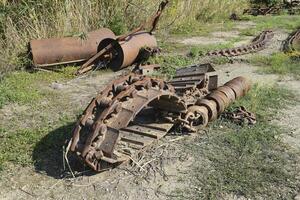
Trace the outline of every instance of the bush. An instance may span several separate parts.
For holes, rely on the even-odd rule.
[[[103,27],[110,28],[118,35],[136,27],[155,12],[161,0],[133,0],[129,1],[109,0],[88,0],[84,1],[70,0],[66,1],[48,0],[42,0],[38,1],[30,0],[20,0],[18,1],[1,1],[0,6],[0,74],[10,70],[22,68],[26,59],[22,58],[27,50],[26,44],[32,39],[67,36],[77,35],[83,33]],[[174,0],[170,2],[159,23],[159,26],[166,28],[162,30],[172,31],[185,24],[222,21],[228,18],[231,12],[236,12],[242,10],[247,0],[205,0],[201,1],[197,0]]]

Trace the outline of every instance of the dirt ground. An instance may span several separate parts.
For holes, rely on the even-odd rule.
[[[33,167],[16,168],[12,166],[8,173],[4,175],[0,178],[0,195],[1,199],[110,199],[128,199],[132,200],[143,199],[168,199],[174,197],[172,191],[183,187],[188,183],[180,181],[195,159],[199,159],[186,154],[181,151],[183,143],[182,141],[193,141],[193,136],[173,136],[169,135],[150,149],[138,160],[139,166],[135,165],[124,165],[118,168],[100,174],[84,175],[74,178],[69,177],[61,178],[56,176],[52,176],[42,171],[38,171]],[[97,76],[90,76],[79,79],[75,79],[66,83],[54,83],[47,89],[54,90],[59,90],[67,95],[72,105],[84,107],[100,88],[103,88],[107,82],[115,78],[116,74],[112,72],[108,72]],[[239,75],[244,75],[250,78],[254,83],[271,84],[276,82],[295,91],[299,96],[300,92],[300,82],[288,77],[283,78],[273,74],[262,74],[257,72],[258,68],[249,64],[239,61],[245,57],[240,57],[232,63],[216,66],[218,74],[220,78],[219,83],[221,84]],[[282,134],[283,141],[291,148],[300,149],[300,101],[296,105],[288,107],[282,114],[273,121],[289,128],[290,132]],[[238,34],[238,30],[231,32],[217,32],[213,33],[208,37],[198,37],[186,38],[179,42],[190,45],[205,44],[213,44],[226,41],[228,39]],[[276,31],[276,36],[273,40],[272,45],[267,49],[262,51],[261,54],[267,55],[280,49],[280,42],[288,35],[280,31]],[[235,28],[242,29],[249,27],[256,25],[249,22],[243,23],[239,22]],[[2,111],[9,117],[9,107],[4,107]],[[229,194],[223,199],[239,199]],[[245,42],[249,41],[249,37],[245,37]]]

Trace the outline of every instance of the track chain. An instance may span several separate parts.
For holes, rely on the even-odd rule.
[[[270,30],[266,30],[261,33],[253,40],[252,40],[251,44],[238,47],[220,50],[209,51],[206,55],[207,56],[222,56],[229,57],[238,56],[255,52],[262,50],[266,47],[274,36],[274,32]]]
[[[77,123],[73,131],[73,137],[71,141],[70,150],[77,153],[91,168],[97,171],[102,171],[114,165],[128,160],[130,155],[127,155],[122,146],[130,146],[130,149],[142,150],[143,148],[159,138],[164,136],[173,125],[169,123],[164,123],[159,126],[155,125],[139,125],[137,124],[128,126],[144,108],[146,108],[148,105],[160,111],[176,113],[179,115],[186,112],[186,103],[176,95],[172,86],[159,79],[150,78],[142,75],[131,74],[115,80],[93,99]]]

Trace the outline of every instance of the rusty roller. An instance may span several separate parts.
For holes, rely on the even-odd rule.
[[[221,92],[217,90],[213,92],[206,97],[206,99],[215,101],[217,108],[218,114],[222,113],[229,104],[230,103],[228,98]]]
[[[76,63],[84,61],[88,59],[92,56],[97,53],[98,46],[102,40],[107,38],[114,39],[116,38],[115,34],[109,29],[105,28],[102,28],[95,31],[88,33],[85,39],[78,37],[53,38],[49,39],[41,39],[31,40],[29,44],[29,50],[31,54],[33,61],[34,66],[39,67],[47,67],[56,65]]]
[[[128,66],[132,65],[136,60],[137,59],[141,49],[144,47],[147,47],[152,49],[158,47],[156,39],[153,35],[146,31],[141,31],[139,32],[138,32],[128,36],[125,40],[117,42],[115,39],[111,38],[104,39],[99,45],[98,49],[98,53],[99,52],[110,44],[114,44],[112,49],[111,49],[109,53],[111,53],[112,57],[107,66],[116,71]]]
[[[206,99],[199,99],[196,103],[196,105],[201,106],[203,106],[207,108],[208,110],[209,121],[213,121],[217,119],[218,115],[217,107],[217,103],[215,101]]]
[[[191,122],[190,127],[192,127],[196,130],[204,127],[207,126],[207,125],[209,121],[209,113],[208,109],[204,106],[190,106],[188,109],[187,114],[185,120],[189,121]]]
[[[231,103],[235,101],[235,93],[230,87],[223,85],[225,86],[218,87],[218,91],[219,91],[225,94],[227,98],[229,101],[228,105],[227,106]]]
[[[251,85],[250,81],[249,81],[244,77],[240,77],[242,76],[238,77],[237,77],[231,80],[224,84],[227,86],[231,88],[235,93],[237,98],[244,96],[250,89]]]

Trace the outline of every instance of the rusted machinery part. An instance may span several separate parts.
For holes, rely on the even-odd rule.
[[[226,105],[226,107],[231,103],[235,101],[235,92],[229,87],[225,85],[223,86],[218,87],[218,91],[223,92],[226,96],[228,100],[228,103],[224,104]]]
[[[255,114],[252,113],[246,110],[246,108],[242,106],[235,108],[234,110],[230,112],[226,112],[223,114],[224,118],[226,118],[240,125],[245,124],[252,125],[256,124],[256,118]]]
[[[200,106],[204,106],[208,109],[209,121],[213,121],[217,119],[218,115],[217,107],[217,103],[215,101],[206,99],[199,99],[196,103],[196,105]]]
[[[200,127],[201,123],[202,122],[198,120],[194,117],[195,115],[195,111],[203,107],[205,107],[208,111],[208,120],[211,121],[215,120],[219,116],[220,116],[229,105],[231,103],[235,100],[235,93],[233,93],[234,89],[238,88],[239,94],[238,92],[238,97],[240,97],[244,95],[249,91],[250,87],[250,81],[248,80],[244,77],[237,77],[229,81],[224,85],[211,92],[211,93],[202,99],[198,99],[194,106],[189,107],[187,112],[184,118],[186,122],[186,126],[183,126],[190,130],[195,132],[196,128],[192,126],[192,122],[196,121],[197,127]],[[245,90],[245,93],[241,92]],[[201,117],[200,120],[202,119]]]
[[[76,37],[57,38],[45,39],[41,39],[31,40],[29,44],[29,48],[33,61],[34,67],[44,67],[65,64],[75,63],[84,61],[88,59],[92,56],[97,53],[98,46],[103,39],[108,38],[115,39],[116,37],[114,33],[110,29],[104,28],[100,29],[87,34],[86,38]]]
[[[251,85],[249,81],[244,77],[237,77],[233,79],[228,83],[230,83],[240,86],[241,89],[242,87],[242,93],[243,91],[242,96],[244,96],[250,89]]]
[[[73,131],[73,136],[71,144],[71,151],[75,152],[93,169],[97,171],[105,170],[107,166],[109,166],[126,161],[129,157],[121,153],[115,148],[119,141],[132,143],[141,145],[142,149],[145,145],[139,141],[144,139],[146,133],[124,133],[124,129],[121,134],[119,130],[126,128],[134,119],[138,113],[148,105],[165,111],[179,114],[186,112],[186,105],[179,97],[175,95],[173,87],[158,79],[153,79],[148,77],[136,75],[129,75],[114,82],[96,97],[92,101],[78,122]],[[147,144],[155,140],[152,134],[148,140]],[[127,136],[119,136],[125,134]]]
[[[125,40],[119,41],[116,39],[109,38],[102,40],[98,47],[98,53],[96,54],[85,63],[77,70],[76,75],[82,74],[92,70],[96,62],[106,62],[106,67],[110,67],[112,70],[116,71],[134,64],[138,62],[141,54],[141,49],[147,48],[154,49],[158,48],[157,46],[157,42],[155,37],[149,33],[144,31],[141,31],[128,36],[128,37],[123,39]]]
[[[74,152],[89,166],[96,171],[101,171],[111,168],[127,161],[153,142],[166,135],[169,130],[175,125],[181,125],[191,131],[195,131],[207,125],[208,122],[217,119],[218,115],[229,105],[224,102],[230,102],[228,95],[217,89],[211,92],[208,96],[198,100],[194,105],[188,106],[184,100],[176,95],[173,87],[162,80],[135,74],[131,74],[126,76],[121,77],[110,84],[93,99],[77,123],[73,131],[73,136],[70,142],[70,150]],[[237,77],[231,81],[227,82],[229,86],[236,85],[243,91],[248,91],[246,84],[247,80],[241,77]],[[152,114],[146,114],[143,120],[139,114],[152,109]],[[162,109],[164,112],[157,112]],[[223,85],[223,89],[228,87]],[[160,117],[158,122],[156,117]],[[241,95],[245,94],[242,91]]]
[[[300,28],[298,29],[289,35],[289,36],[283,43],[283,51],[287,53],[290,52],[296,51],[300,52]]]
[[[207,64],[202,64],[194,65],[179,69],[176,70],[176,73],[172,80],[167,83],[171,84],[175,88],[176,94],[182,97],[185,101],[187,105],[194,105],[197,100],[198,99],[202,98],[208,94],[210,90],[217,88],[218,82],[218,77],[214,68],[210,63],[205,63]]]
[[[138,27],[128,33],[119,36],[115,39],[109,38],[101,43],[98,47],[98,53],[95,54],[85,63],[77,70],[76,75],[79,75],[87,72],[93,69],[95,63],[100,61],[105,63],[109,67],[116,71],[133,64],[139,62],[140,50],[145,47],[150,49],[157,48],[157,43],[155,37],[151,34],[156,28],[159,19],[163,11],[168,3],[168,0],[162,1],[155,15],[147,22],[143,23]],[[152,26],[150,31],[146,31],[144,30],[147,24],[151,23]]]
[[[254,39],[251,43],[251,44],[243,46],[232,48],[221,50],[216,50],[210,51],[205,55],[210,56],[224,56],[228,57],[239,56],[245,54],[256,52],[264,49],[269,43],[274,36],[274,32],[270,30],[266,30],[261,33],[256,37]]]
[[[207,125],[209,121],[209,112],[206,106],[190,106],[187,111],[186,115],[185,116],[185,121],[189,122],[184,126],[184,127],[194,132],[206,126],[208,126]]]
[[[127,37],[126,39],[115,44],[112,49],[111,49],[106,53],[108,54],[112,54],[112,58],[108,62],[107,66],[116,71],[131,65],[135,63],[137,59],[141,49],[145,47],[152,48],[156,48],[158,47],[156,39],[154,36],[145,31],[141,31]],[[114,42],[114,39],[104,39],[99,45],[98,51],[102,50],[104,48],[109,45],[109,44]]]
[[[224,113],[225,108],[229,105],[229,100],[225,94],[217,90],[215,91],[214,91],[205,97],[206,99],[215,101],[217,109],[218,115],[220,115],[223,111]]]

